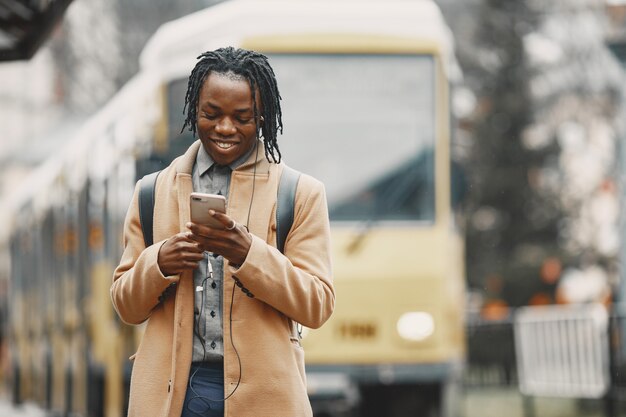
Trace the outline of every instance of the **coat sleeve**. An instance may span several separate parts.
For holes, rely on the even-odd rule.
[[[296,203],[293,226],[286,239],[284,255],[277,249],[254,235],[251,248],[243,264],[237,269],[231,266],[231,272],[256,298],[270,305],[292,319],[310,328],[318,328],[329,318],[334,309],[335,295],[333,286],[330,250],[330,230],[327,203],[323,183],[302,174],[296,195]]]
[[[164,277],[158,266],[158,254],[161,246],[165,240],[156,243],[146,248],[140,223],[138,203],[139,183],[137,183],[130,206],[127,213],[124,224],[123,238],[124,250],[119,264],[114,272],[113,281],[111,288],[111,297],[113,305],[122,321],[129,324],[140,324],[149,317],[153,309],[157,305],[164,290],[172,283],[178,281],[179,276]]]

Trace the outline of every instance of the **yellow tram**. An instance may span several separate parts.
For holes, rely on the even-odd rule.
[[[408,415],[455,415],[453,396],[464,359],[463,305],[465,283],[462,236],[455,222],[451,193],[450,137],[451,133],[450,86],[458,72],[453,56],[451,34],[433,1],[232,0],[163,25],[148,43],[141,56],[141,71],[77,133],[71,144],[33,174],[23,192],[7,202],[13,220],[10,235],[11,269],[10,317],[8,323],[14,401],[33,399],[57,415],[120,417],[124,414],[130,362],[141,328],[126,327],[117,319],[109,302],[110,277],[121,253],[121,228],[136,179],[165,165],[187,147],[194,138],[180,133],[187,76],[200,52],[228,45],[257,50],[268,55],[276,73],[283,102],[285,129],[278,145],[287,164],[320,179],[326,184],[331,220],[334,274],[337,297],[335,314],[321,330],[303,330],[310,395],[317,415],[403,416]]]

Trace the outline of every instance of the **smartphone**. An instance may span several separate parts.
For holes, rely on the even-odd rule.
[[[223,229],[224,228],[223,224],[211,216],[209,214],[209,210],[213,210],[217,212],[226,213],[226,201],[225,197],[221,195],[193,192],[190,196],[190,201],[191,221],[194,223],[205,225],[215,228]]]

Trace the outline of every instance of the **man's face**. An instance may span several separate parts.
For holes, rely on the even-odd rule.
[[[198,102],[197,121],[197,132],[204,148],[218,165],[228,165],[247,153],[256,143],[256,124],[254,119],[253,100],[249,83],[246,79],[232,74],[210,73],[206,79],[201,89]]]

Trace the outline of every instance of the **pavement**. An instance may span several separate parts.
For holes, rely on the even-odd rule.
[[[8,399],[0,396],[0,417],[45,417],[46,413],[34,404],[30,403],[26,403],[16,407],[14,407]]]
[[[503,387],[465,387],[462,399],[462,417],[469,417],[563,417],[605,417],[602,400],[584,400],[568,398],[546,398],[540,397],[526,398],[527,403],[516,387]]]
[[[524,407],[524,399],[515,387],[466,387],[463,391],[461,409],[462,417],[528,417],[532,416],[539,417],[605,417],[601,402],[582,402],[576,399],[554,398],[533,398],[529,404],[532,410],[530,414]],[[26,403],[16,407],[12,405],[9,399],[4,396],[0,396],[0,417],[46,417],[46,413],[33,403]]]

